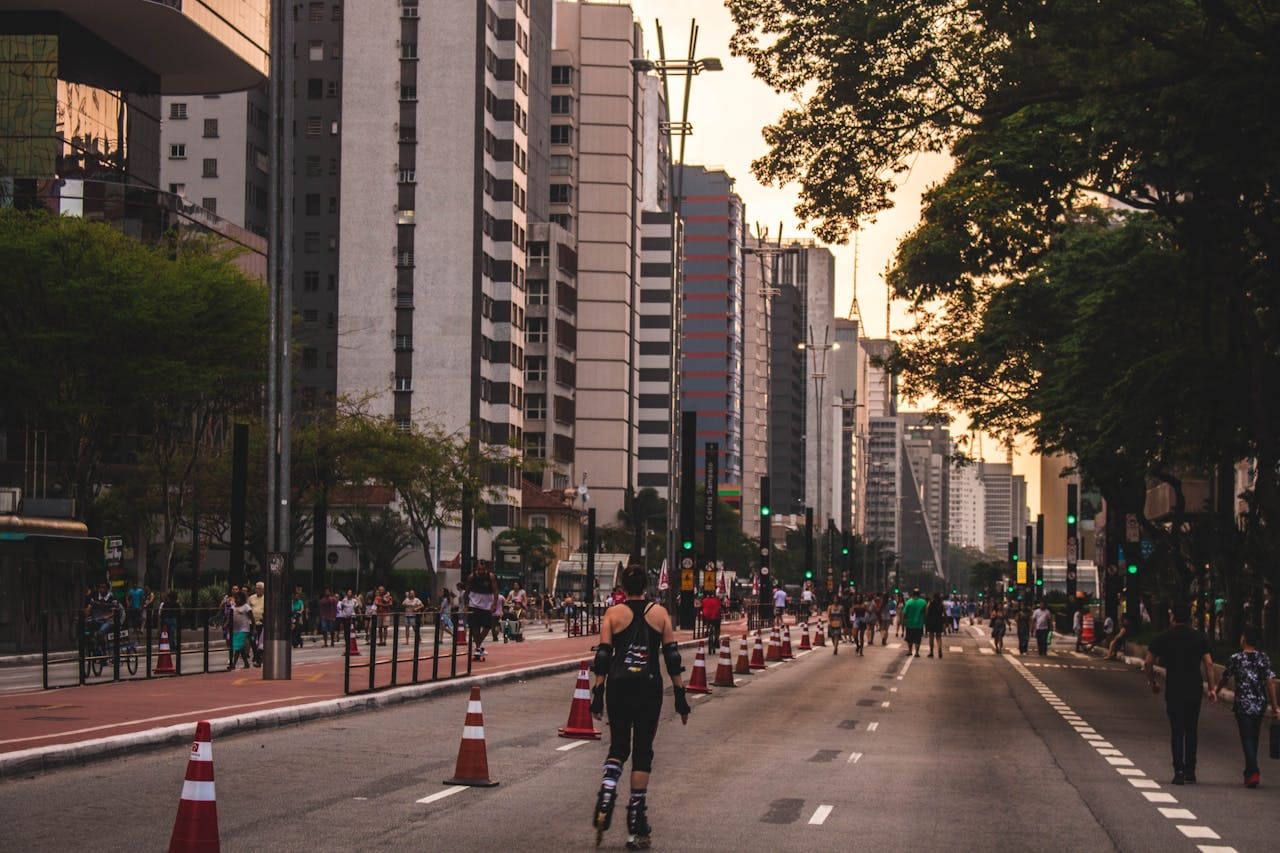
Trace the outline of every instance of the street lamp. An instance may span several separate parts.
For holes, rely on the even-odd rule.
[[[686,78],[679,122],[660,121],[659,132],[667,136],[680,138],[679,155],[670,159],[668,181],[672,189],[673,239],[681,219],[683,171],[676,168],[684,164],[685,140],[694,130],[688,119],[692,77],[706,71],[719,71],[723,69],[721,61],[713,57],[698,59],[696,55],[698,28],[696,20],[691,20],[687,59],[681,60],[667,60],[661,22],[655,22],[659,56],[657,60],[639,57],[629,59],[630,68],[637,74],[656,73],[662,82],[664,103],[671,105],[669,78],[673,76]],[[680,276],[674,276],[672,283],[672,303],[674,307],[672,335],[672,397],[669,422],[667,553],[673,572],[676,566],[676,555],[684,552],[675,548],[680,507],[681,434],[679,371],[682,357],[683,297],[683,283]],[[673,604],[676,585],[672,584],[668,605]],[[678,242],[674,251],[682,251]]]
[[[830,324],[825,329],[824,340],[820,345],[815,342],[813,327],[809,327],[807,341],[802,341],[796,346],[799,350],[808,352],[811,357],[811,375],[814,381],[815,394],[814,409],[816,420],[817,455],[816,460],[816,510],[819,523],[825,523],[823,496],[823,422],[826,416],[822,403],[824,386],[827,373],[827,356],[830,351],[840,349],[840,343],[830,341]]]

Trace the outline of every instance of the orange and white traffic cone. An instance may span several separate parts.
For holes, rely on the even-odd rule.
[[[479,686],[473,686],[471,690],[463,732],[453,778],[445,780],[444,784],[478,787],[493,787],[499,783],[489,779],[489,774]]]
[[[826,645],[823,622],[820,618],[815,629],[814,646],[816,647],[822,647]]]
[[[161,626],[160,641],[158,656],[156,665],[153,670],[153,674],[172,674],[176,672],[169,644],[169,637],[167,627]]]
[[[459,616],[456,626],[455,633],[455,645],[465,647],[467,644],[467,637],[466,626],[462,616]]]
[[[795,655],[793,653],[789,626],[787,626],[782,634],[781,657],[784,659],[794,659]]]
[[[220,848],[211,744],[211,724],[205,720],[197,723],[195,739],[192,744],[180,801],[168,848],[171,853],[219,853]]]
[[[731,640],[725,636],[721,641],[717,669],[712,685],[718,687],[726,687],[730,688],[737,687],[734,683],[730,647]]]
[[[778,662],[782,660],[781,651],[781,647],[777,628],[776,627],[771,630],[765,657],[766,662]]]
[[[1084,644],[1092,644],[1095,640],[1095,625],[1093,616],[1087,611],[1082,618],[1082,627],[1080,640]]]
[[[804,651],[812,650],[808,623],[806,622],[802,624],[801,640],[799,646],[799,650]]]
[[[348,642],[347,655],[350,657],[361,656],[355,632],[349,633]]]
[[[734,672],[737,675],[751,675],[750,658],[748,650],[748,635],[744,634],[739,647],[739,653],[735,663]]]
[[[749,664],[750,670],[762,670],[767,668],[765,661],[761,633],[758,629],[755,636],[752,654]]]
[[[567,724],[559,729],[559,737],[577,739],[600,739],[601,733],[594,728],[590,710],[591,696],[588,663],[585,659],[581,664],[576,683]]]
[[[700,693],[711,693],[707,682],[704,646],[700,643],[698,647],[690,679],[686,687],[687,692]]]

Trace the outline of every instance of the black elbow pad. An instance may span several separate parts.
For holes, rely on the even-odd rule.
[[[668,674],[674,677],[684,671],[678,644],[673,641],[664,645],[662,650]]]
[[[596,652],[591,669],[594,674],[602,676],[607,676],[610,670],[611,663],[613,652],[613,647],[607,643],[600,643],[596,648]]]

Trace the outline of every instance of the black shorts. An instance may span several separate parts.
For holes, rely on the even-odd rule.
[[[483,610],[476,610],[470,612],[468,616],[471,626],[476,629],[492,627],[492,612]]]
[[[909,627],[905,629],[907,643],[919,645],[922,641],[923,635],[923,628],[911,628]]]

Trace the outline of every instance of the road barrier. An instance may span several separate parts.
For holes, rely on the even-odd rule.
[[[424,683],[469,676],[471,672],[472,657],[468,641],[459,642],[459,632],[442,626],[442,614],[438,611],[425,615],[432,620],[432,635],[428,649],[423,648],[421,626],[422,618],[410,625],[412,640],[405,643],[406,649],[412,647],[409,656],[402,656],[400,639],[404,613],[390,613],[390,656],[379,660],[378,649],[388,643],[372,642],[378,638],[375,630],[367,640],[367,656],[356,657],[351,652],[357,640],[349,622],[344,626],[343,690],[346,695],[368,693],[403,685]],[[361,677],[360,670],[367,670],[367,687],[362,677],[360,687],[352,687],[353,674]],[[401,677],[401,670],[407,665],[410,677],[406,680]],[[379,681],[379,672],[390,672],[386,680]],[[463,665],[458,665],[460,653]]]

